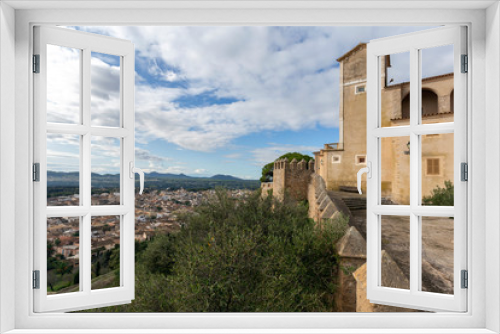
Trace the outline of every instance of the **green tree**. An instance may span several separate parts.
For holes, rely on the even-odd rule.
[[[101,264],[100,261],[97,261],[94,266],[94,273],[96,277],[100,275],[101,268]]]
[[[150,312],[306,312],[333,311],[338,263],[335,248],[336,241],[344,234],[348,218],[342,217],[319,226],[309,218],[306,204],[295,202],[287,196],[281,201],[268,197],[262,199],[259,191],[242,201],[235,201],[224,191],[218,190],[214,197],[195,209],[195,213],[186,216],[184,226],[176,235],[155,237],[137,256],[136,267],[136,298],[131,304],[100,309],[93,311]]]
[[[162,235],[155,238],[155,241],[151,243],[145,251],[143,257],[143,262],[148,271],[154,273],[160,273],[166,275],[170,275],[172,272],[175,263],[174,256],[175,249],[174,251],[175,236],[170,234]]]
[[[281,156],[275,160],[276,161],[282,159],[287,158],[290,162],[295,158],[298,162],[304,159],[307,163],[308,162],[313,159],[311,156],[302,154],[297,152],[290,152]],[[273,176],[274,167],[274,160],[273,162],[266,164],[262,169],[262,175],[260,179],[261,182],[270,182]]]
[[[79,279],[80,273],[79,275],[79,270],[78,270],[74,273],[73,278],[73,283],[74,285],[79,284]]]
[[[53,242],[48,241],[47,244],[47,258],[53,257],[51,256],[55,253],[54,246],[52,243]]]
[[[454,206],[454,184],[449,180],[444,182],[446,187],[442,188],[438,185],[435,189],[433,189],[430,196],[423,196],[422,201],[423,205],[442,206]]]
[[[71,273],[73,269],[73,265],[70,263],[66,261],[58,261],[55,265],[55,270],[58,275],[63,276],[63,275]]]
[[[109,264],[109,268],[113,270],[115,269],[119,269],[120,263],[120,246],[119,244],[115,244],[115,246],[113,250],[112,249],[110,253]]]

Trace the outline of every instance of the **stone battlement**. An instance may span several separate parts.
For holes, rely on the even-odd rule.
[[[300,161],[298,161],[294,158],[290,163],[287,157],[283,159],[281,159],[274,162],[274,170],[286,169],[295,170],[303,170],[314,171],[314,160],[310,160],[309,162],[306,162],[304,158]]]
[[[273,182],[273,195],[279,198],[283,196],[286,190],[295,200],[306,200],[309,181],[311,176],[314,172],[314,159],[307,162],[304,159],[300,161],[293,159],[291,162],[286,158],[278,160],[274,162]]]

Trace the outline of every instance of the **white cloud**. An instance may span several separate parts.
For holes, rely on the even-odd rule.
[[[184,174],[188,173],[188,169],[186,167],[182,166],[170,166],[165,168],[159,169],[145,169],[144,171],[149,173],[155,171],[161,173],[166,173],[179,174],[183,173]]]
[[[208,171],[205,169],[195,169],[194,172],[196,174],[204,174]]]
[[[152,153],[148,150],[136,147],[135,150],[136,166],[140,168],[149,173],[154,171],[159,172],[165,172],[169,168],[173,168],[166,165],[169,163],[171,164],[174,160],[170,157],[160,156]],[[180,163],[176,162],[178,164]]]
[[[141,26],[137,27],[88,27],[83,30],[104,33],[116,37],[132,40],[136,47],[138,59],[143,59],[148,65],[148,73],[156,77],[158,81],[171,82],[182,79],[187,84],[182,87],[168,88],[143,81],[136,88],[136,125],[138,142],[143,143],[156,139],[161,139],[186,149],[206,152],[226,147],[236,138],[261,131],[301,130],[314,128],[319,125],[330,128],[337,126],[339,74],[336,59],[360,42],[366,42],[372,39],[426,28],[390,27],[163,27]],[[180,97],[187,97],[208,92],[219,98],[231,98],[239,101],[233,103],[218,105],[209,103],[196,107],[187,107],[176,101]],[[97,102],[99,110],[103,110],[102,119],[111,121],[112,95],[104,96]],[[102,62],[95,62],[108,73],[116,73],[114,67]],[[109,86],[103,83],[98,86],[104,89]]]
[[[253,27],[112,27],[104,28],[87,28],[91,31],[107,31],[110,35],[134,40],[139,57],[150,57],[148,72],[169,83],[181,79],[189,83],[186,88],[170,88],[141,84],[136,89],[136,116],[138,140],[142,142],[159,138],[191,150],[209,151],[226,146],[238,137],[261,131],[310,129],[318,125],[333,127],[336,123],[334,118],[338,97],[333,93],[338,84],[338,73],[333,56],[332,37],[314,29]],[[195,107],[184,107],[175,100],[182,96],[189,96],[210,92],[217,98],[230,98],[240,100],[230,104]],[[167,64],[169,68],[161,68],[160,64]]]
[[[80,66],[80,53],[75,49],[51,45],[47,45],[47,121],[61,123],[78,123],[80,119],[80,74],[79,70]]]

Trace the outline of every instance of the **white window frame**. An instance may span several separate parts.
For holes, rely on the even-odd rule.
[[[292,4],[279,1],[234,3],[207,2],[181,4],[177,2],[122,2],[123,6],[145,9],[113,9],[116,3],[106,1],[58,2],[26,2],[9,1],[0,4],[0,68],[2,72],[0,79],[0,163],[0,218],[0,263],[2,271],[0,278],[0,331],[16,329],[16,333],[36,333],[38,329],[58,329],[65,333],[76,332],[70,328],[89,329],[94,333],[107,332],[113,329],[117,332],[142,333],[148,328],[155,329],[170,327],[162,332],[175,332],[175,328],[190,328],[197,332],[206,329],[212,332],[248,332],[242,328],[253,328],[253,332],[282,332],[288,330],[296,332],[349,333],[448,333],[452,332],[481,333],[500,332],[500,278],[500,263],[498,256],[491,258],[486,268],[484,259],[486,254],[500,254],[500,230],[497,223],[500,219],[500,176],[498,170],[500,159],[499,111],[500,69],[500,12],[497,1],[483,2],[464,1],[451,3],[444,1],[424,2],[400,1],[396,4],[382,1],[371,1],[368,8],[365,2],[350,1],[314,2],[297,1]],[[469,69],[475,74],[469,77],[469,123],[468,132],[473,134],[469,142],[470,162],[469,219],[475,227],[469,231],[471,241],[468,247],[470,271],[468,297],[470,307],[468,313],[334,314],[165,314],[33,314],[31,275],[32,262],[25,260],[30,258],[32,208],[32,184],[30,180],[32,119],[30,61],[31,30],[33,24],[97,25],[101,24],[242,25],[400,25],[403,21],[405,25],[465,24],[469,25],[470,57]],[[51,10],[59,7],[67,7],[62,10]]]
[[[40,169],[40,180],[33,185],[34,215],[34,270],[39,270],[39,289],[34,290],[34,312],[68,311],[128,303],[134,298],[135,277],[134,232],[135,220],[134,175],[131,171],[134,162],[135,130],[134,90],[135,70],[135,47],[130,41],[68,29],[49,26],[35,26],[34,31],[34,53],[39,55],[39,73],[33,74],[34,90],[34,162],[39,163]],[[78,124],[47,123],[47,45],[57,45],[80,50],[80,115]],[[79,292],[47,295],[47,219],[52,217],[80,217],[79,268],[80,277]],[[77,135],[81,137],[79,157],[80,189],[80,206],[47,206],[47,173],[46,141],[48,133]],[[91,121],[91,52],[97,52],[118,56],[120,60],[120,127],[92,126]],[[91,224],[93,216],[120,216],[120,287],[95,290],[91,290]],[[102,136],[119,140],[120,162],[120,205],[91,205],[91,143],[94,136]]]
[[[467,188],[470,182],[462,182],[459,170],[462,163],[469,163],[467,156],[467,81],[472,72],[461,73],[461,56],[467,54],[467,27],[460,25],[430,29],[425,31],[378,39],[370,42],[367,47],[367,71],[369,87],[367,113],[367,152],[371,176],[367,182],[367,297],[370,301],[381,304],[400,306],[412,305],[417,309],[435,311],[450,311],[463,312],[467,310],[467,290],[461,287],[461,270],[468,270],[467,261]],[[381,80],[382,66],[381,60],[387,55],[405,52],[410,54],[410,76],[412,96],[420,96],[422,77],[421,50],[451,44],[454,49],[453,63],[454,79],[454,88],[460,93],[455,95],[456,104],[454,122],[427,124],[422,122],[420,98],[411,100],[410,125],[389,127],[383,127],[381,117],[382,111],[381,92],[383,88]],[[454,217],[453,294],[433,293],[422,291],[422,254],[421,219],[426,216],[435,217]],[[454,133],[454,182],[455,206],[425,206],[421,204],[422,192],[422,165],[421,136],[430,133]],[[382,232],[381,218],[385,215],[401,215],[410,217],[410,247],[409,254],[410,266],[409,289],[398,289],[381,286],[382,268],[381,248]],[[381,177],[382,173],[381,140],[385,138],[410,136],[412,152],[410,156],[410,205],[381,205]]]
[[[341,163],[342,160],[342,156],[340,155],[332,155],[332,162],[333,164],[337,164]],[[336,162],[335,159],[338,158],[338,159]]]

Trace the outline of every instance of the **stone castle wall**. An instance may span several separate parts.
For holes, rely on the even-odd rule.
[[[336,244],[336,250],[338,255],[337,282],[338,286],[335,297],[336,312],[414,312],[414,310],[376,304],[371,303],[367,298],[366,279],[366,240],[354,226],[349,226],[344,235]],[[324,220],[335,220],[341,213],[353,219],[345,203],[329,193],[324,180],[319,174],[313,174],[310,179],[308,191],[309,217],[313,219],[320,225]],[[399,267],[384,250],[381,258],[390,269],[383,272],[382,281],[385,285],[400,288],[408,288],[408,280]]]
[[[294,158],[290,163],[287,158],[278,160],[274,163],[273,180],[273,195],[279,198],[283,198],[285,190],[295,199],[299,201],[307,200],[308,192],[308,187],[311,177],[314,172],[314,159],[307,162],[303,160],[299,162]]]

